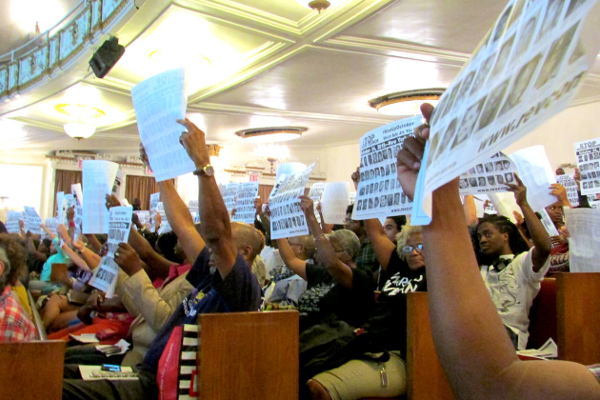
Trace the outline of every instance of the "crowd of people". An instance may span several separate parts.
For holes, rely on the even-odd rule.
[[[311,234],[271,240],[269,214],[257,198],[255,225],[232,221],[212,173],[204,133],[188,120],[177,121],[186,129],[180,141],[195,165],[199,183],[198,210],[201,223],[195,224],[187,206],[179,196],[172,181],[158,182],[160,196],[172,232],[156,235],[134,218],[128,241],[119,243],[113,254],[119,270],[114,297],[109,298],[88,283],[107,251],[106,235],[79,234],[70,209],[66,225],[60,224],[54,233],[42,224],[45,236],[35,235],[21,227],[21,234],[0,233],[0,342],[36,340],[41,329],[51,338],[69,341],[65,359],[63,399],[153,399],[169,390],[163,383],[178,378],[179,370],[169,364],[176,336],[187,326],[197,324],[197,314],[295,308],[300,312],[300,396],[315,399],[352,399],[402,396],[406,390],[407,293],[428,290],[432,328],[437,354],[457,398],[600,398],[600,369],[562,362],[520,362],[515,351],[527,348],[530,308],[544,277],[569,270],[568,232],[564,223],[564,208],[570,206],[565,189],[556,183],[547,189],[558,200],[546,209],[560,235],[551,237],[527,200],[527,189],[516,174],[504,183],[521,210],[515,213],[516,224],[501,214],[477,217],[472,195],[460,199],[458,178],[433,192],[433,220],[429,226],[414,226],[403,215],[360,221],[352,219],[353,205],[347,207],[345,226],[329,225],[309,196],[300,196],[298,202]],[[78,365],[104,365],[107,356],[90,346],[71,341],[70,336],[91,333],[104,342],[129,341],[130,350],[110,357],[110,362],[134,368],[138,380],[82,380]],[[398,150],[396,171],[403,193],[411,200],[429,128],[425,123]],[[106,208],[120,206],[118,198],[106,195]],[[366,175],[358,169],[350,176],[356,186]],[[42,327],[32,323],[34,313],[40,313]],[[433,108],[423,105],[422,112],[427,120]],[[276,249],[281,259],[278,266],[272,255]],[[28,289],[35,302],[29,303]],[[142,158],[148,162],[142,146]]]

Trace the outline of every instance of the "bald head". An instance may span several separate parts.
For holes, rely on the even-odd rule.
[[[251,265],[255,258],[263,249],[265,245],[265,239],[263,234],[252,226],[248,224],[240,222],[231,222],[232,238],[237,250],[245,258],[249,265]]]

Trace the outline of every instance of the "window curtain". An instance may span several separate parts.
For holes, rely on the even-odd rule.
[[[141,202],[141,210],[149,210],[150,195],[159,191],[157,182],[154,177],[148,176],[126,175],[125,199],[126,197],[132,205],[135,198],[139,198]]]
[[[61,170],[57,169],[55,172],[55,180],[53,202],[53,210],[56,210],[56,193],[63,191],[66,195],[71,193],[71,185],[73,184],[82,183],[82,171],[76,170]]]

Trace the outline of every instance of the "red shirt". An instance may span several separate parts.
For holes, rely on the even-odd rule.
[[[37,340],[38,338],[35,327],[18,301],[12,293],[10,286],[6,286],[0,297],[0,342],[15,342]]]

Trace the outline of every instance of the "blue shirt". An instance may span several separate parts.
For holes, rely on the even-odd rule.
[[[57,253],[49,257],[45,263],[44,263],[40,278],[41,281],[50,281],[51,274],[52,268],[52,264],[57,263],[62,263],[66,264],[69,260],[69,258],[63,251],[60,247],[60,240],[56,236],[52,241],[57,251]]]
[[[189,296],[185,299],[159,333],[151,344],[142,365],[141,369],[149,372],[156,373],[159,361],[174,327],[184,324],[197,324],[198,315],[204,313],[241,312],[258,311],[261,303],[261,289],[257,279],[252,273],[242,256],[238,253],[233,268],[223,280],[217,271],[211,271],[209,264],[210,253],[208,247],[204,247],[188,274],[187,279],[195,288]]]

